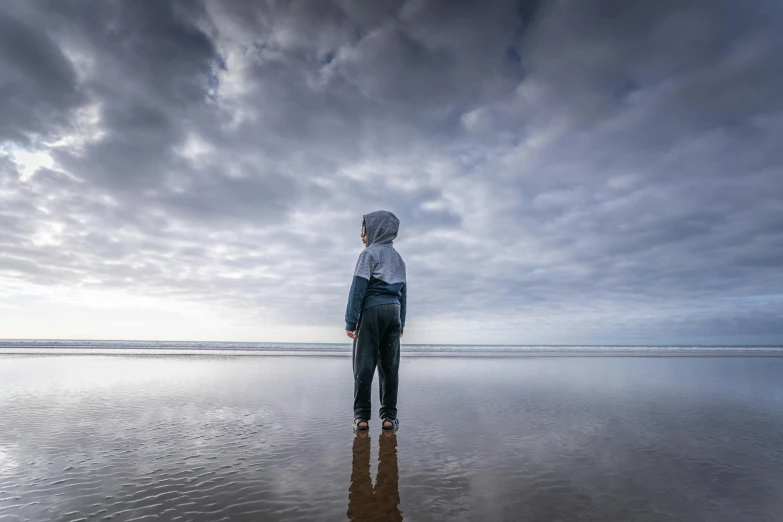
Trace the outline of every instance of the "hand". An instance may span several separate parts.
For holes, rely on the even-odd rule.
[[[400,340],[403,336],[403,335],[401,332],[400,336]]]
[[[352,331],[346,331],[347,336],[352,339],[355,339],[356,337],[356,333]]]

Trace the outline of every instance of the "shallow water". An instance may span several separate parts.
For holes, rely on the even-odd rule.
[[[400,432],[385,438],[374,418],[368,438],[356,438],[350,429],[352,390],[350,360],[342,357],[74,356],[0,355],[0,520],[348,520],[499,520],[780,521],[783,511],[783,358],[706,357],[670,358],[555,357],[551,358],[404,358],[401,367]]]

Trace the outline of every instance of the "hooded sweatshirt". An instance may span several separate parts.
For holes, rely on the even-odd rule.
[[[401,324],[404,330],[406,311],[406,265],[392,244],[397,235],[399,227],[399,221],[395,215],[387,211],[375,211],[364,216],[367,246],[361,253],[357,262],[349,295],[345,319],[347,331],[355,331],[361,311],[374,306],[385,304],[399,304]]]

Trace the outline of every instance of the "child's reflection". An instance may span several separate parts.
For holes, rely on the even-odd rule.
[[[370,474],[370,439],[367,432],[358,431],[353,443],[353,464],[349,494],[348,518],[352,521],[403,521],[399,504],[397,449],[396,433],[383,431],[379,437],[379,461],[375,489],[373,486]]]

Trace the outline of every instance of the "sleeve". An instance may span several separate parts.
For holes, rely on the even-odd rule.
[[[401,291],[400,302],[401,306],[400,310],[401,330],[401,334],[403,333],[405,324],[406,317],[407,297],[407,282],[402,285]]]
[[[372,273],[374,262],[366,249],[360,255],[355,270],[349,295],[345,317],[346,331],[356,331],[358,321],[367,287]]]

